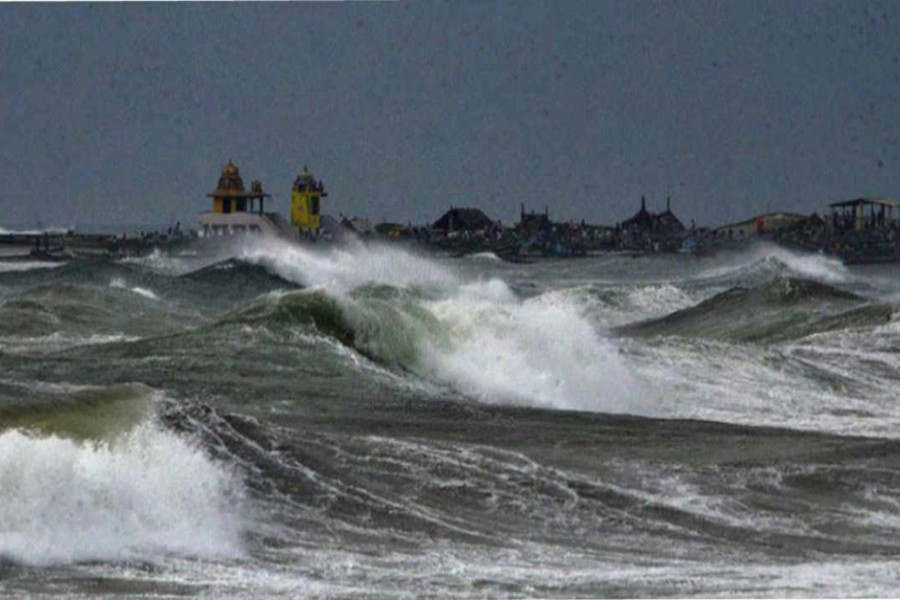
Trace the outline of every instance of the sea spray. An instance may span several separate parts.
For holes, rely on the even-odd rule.
[[[114,442],[75,441],[54,436],[38,437],[16,429],[0,433],[0,558],[31,565],[67,564],[95,560],[115,561],[148,560],[169,555],[215,558],[242,555],[243,503],[243,492],[239,478],[223,465],[213,462],[202,450],[180,436],[148,421]]]
[[[406,252],[385,246],[355,243],[327,248],[311,248],[272,239],[262,239],[247,242],[238,255],[242,260],[263,266],[284,279],[309,287],[323,287],[334,292],[345,293],[365,284],[376,283],[398,286],[410,286],[431,283],[449,283],[456,280],[449,271],[430,261]]]

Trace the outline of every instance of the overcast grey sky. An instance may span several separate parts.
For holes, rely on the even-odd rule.
[[[193,224],[226,161],[235,160],[246,182],[259,178],[285,214],[292,180],[305,163],[331,190],[324,211],[416,223],[434,220],[450,205],[482,207],[493,219],[515,220],[521,203],[538,210],[549,204],[552,218],[612,224],[633,214],[643,193],[652,210],[662,209],[668,195],[682,220],[712,225],[775,209],[812,212],[832,201],[864,195],[900,198],[900,4],[893,2],[531,2],[313,3],[0,4],[0,175],[0,226],[42,220],[46,225],[181,222]]]

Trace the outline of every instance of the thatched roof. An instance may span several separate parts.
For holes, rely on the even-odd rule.
[[[439,219],[432,226],[433,229],[449,231],[475,231],[487,229],[493,227],[494,223],[486,214],[479,209],[473,208],[451,208]]]

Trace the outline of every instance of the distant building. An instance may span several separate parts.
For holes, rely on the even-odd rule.
[[[672,211],[670,201],[667,197],[666,211],[662,213],[656,214],[649,212],[646,207],[646,199],[642,195],[640,209],[630,218],[622,222],[620,226],[622,231],[642,232],[649,234],[677,234],[685,231],[685,227]]]
[[[233,162],[229,161],[222,171],[215,190],[206,196],[213,199],[212,210],[199,214],[199,232],[202,237],[209,237],[250,234],[255,235],[268,235],[282,237],[290,237],[292,232],[285,219],[276,213],[265,213],[264,208],[264,201],[271,196],[264,192],[260,181],[252,182],[250,190],[246,190],[238,168]]]
[[[832,215],[831,219],[835,229],[846,230],[852,229],[858,231],[877,226],[894,225],[900,218],[900,203],[894,201],[878,198],[858,198],[853,200],[843,201],[830,204]]]
[[[222,171],[215,190],[206,196],[213,198],[213,213],[228,214],[236,212],[255,212],[254,203],[259,200],[259,215],[264,213],[264,199],[271,196],[263,192],[261,182],[253,181],[250,191],[246,191],[238,167],[230,160]]]
[[[653,229],[655,233],[673,235],[683,233],[685,228],[681,221],[674,214],[671,209],[670,199],[667,197],[665,212],[653,215]]]
[[[480,209],[474,208],[450,208],[443,216],[433,223],[432,229],[449,233],[466,231],[471,232],[489,230],[497,225]]]
[[[630,218],[622,222],[620,227],[622,231],[643,231],[650,232],[653,228],[653,216],[646,208],[646,200],[642,195],[640,209]]]
[[[774,212],[756,216],[750,219],[717,227],[713,231],[718,237],[750,237],[763,234],[772,233],[796,226],[810,217],[796,213]]]
[[[686,231],[684,226],[671,209],[671,203],[667,197],[666,211],[656,214],[652,213],[646,209],[646,200],[642,195],[640,209],[631,217],[622,222],[616,229],[616,246],[622,249],[635,250],[645,252],[671,252],[679,249],[686,235]]]
[[[549,207],[545,207],[545,211],[541,213],[534,212],[526,213],[524,204],[522,203],[519,223],[517,227],[521,231],[526,235],[534,235],[551,230],[553,225],[549,218]]]

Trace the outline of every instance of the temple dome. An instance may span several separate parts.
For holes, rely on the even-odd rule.
[[[222,172],[218,181],[217,191],[235,191],[242,192],[245,190],[244,185],[237,166],[231,161],[222,169]]]

